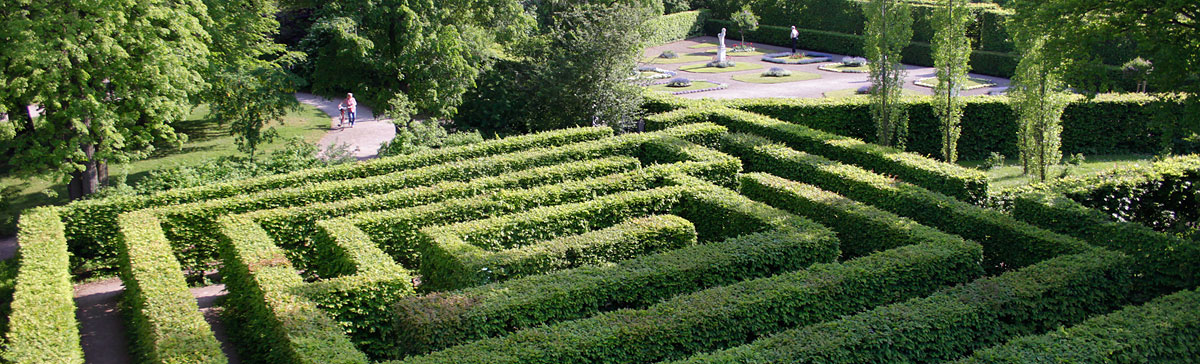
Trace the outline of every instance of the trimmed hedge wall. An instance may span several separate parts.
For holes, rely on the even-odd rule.
[[[1190,290],[1162,297],[1140,306],[1132,306],[1110,314],[1090,319],[1076,326],[1051,332],[1043,335],[1017,338],[1002,345],[977,351],[971,357],[956,363],[1025,363],[1034,362],[1117,363],[1185,363],[1195,361],[1200,355],[1200,295],[1200,291]]]
[[[267,234],[251,220],[245,217],[223,216],[217,220],[223,240],[220,245],[223,265],[222,276],[228,292],[226,299],[226,323],[238,346],[240,358],[245,362],[266,363],[369,363],[366,355],[355,347],[339,325],[312,300],[298,293],[305,283],[284,255],[283,250],[274,245]]]
[[[705,22],[710,18],[710,12],[706,9],[688,11],[659,16],[649,20],[644,23],[641,30],[643,43],[651,46],[685,39],[702,33]]]
[[[785,143],[791,147],[821,155],[842,162],[861,166],[879,173],[894,175],[908,182],[954,197],[970,202],[980,201],[987,197],[987,176],[982,172],[942,162],[892,148],[866,143],[860,140],[812,129],[801,125],[787,123],[768,117],[749,112],[713,106],[699,106],[652,116],[646,120],[647,129],[657,130],[677,125],[700,122],[712,122],[729,127],[732,131],[758,134]]]
[[[126,290],[122,296],[123,310],[129,318],[129,326],[133,341],[132,350],[139,363],[228,363],[220,345],[198,307],[195,298],[190,291],[178,260],[173,255],[171,246],[163,234],[158,218],[149,209],[122,214],[119,219],[121,238],[121,278]]]
[[[823,321],[878,305],[928,294],[944,286],[967,282],[983,273],[978,264],[982,253],[978,244],[960,240],[910,246],[877,253],[841,264],[820,264],[806,270],[742,282],[676,297],[642,310],[622,310],[601,314],[590,318],[523,330],[504,337],[480,340],[423,356],[406,359],[403,363],[641,363],[682,357],[695,352],[717,349],[747,342],[758,336],[800,325]]]
[[[916,221],[982,243],[986,252],[984,266],[992,273],[1025,266],[1060,255],[1083,252],[1090,247],[1082,241],[1035,227],[997,211],[983,208],[903,182],[875,174],[857,167],[834,162],[824,158],[793,150],[760,137],[744,134],[729,134],[725,139],[725,151],[741,157],[748,171],[765,172],[797,181],[810,184],[912,219]]]
[[[875,251],[928,242],[962,241],[961,237],[944,233],[911,220],[809,185],[762,173],[750,173],[741,176],[741,194],[750,198],[813,220],[836,231],[839,237],[843,258],[863,256]]]
[[[61,213],[72,256],[71,267],[73,271],[116,268],[117,244],[117,217],[121,213],[145,208],[210,200],[254,192],[308,185],[316,183],[374,176],[464,159],[507,153],[537,147],[547,147],[600,139],[612,136],[612,128],[602,127],[567,129],[487,141],[456,147],[435,149],[412,154],[357,163],[299,171],[290,173],[167,191],[149,196],[126,196],[75,202],[64,207]]]
[[[6,362],[19,364],[30,363],[83,363],[84,359],[76,317],[73,296],[74,292],[69,271],[69,257],[63,224],[57,208],[44,207],[26,210],[18,222],[18,241],[20,245],[17,258],[20,264],[12,301],[5,347],[2,356]]]
[[[1152,297],[1182,289],[1189,289],[1200,285],[1200,242],[1175,237],[1156,232],[1140,224],[1115,222],[1101,212],[1086,207],[1062,195],[1050,193],[1031,192],[1014,200],[1012,214],[1015,218],[1064,234],[1083,239],[1095,245],[1123,252],[1134,258],[1132,267],[1137,274],[1138,290]]]
[[[980,279],[967,285],[951,288],[934,295],[878,308],[834,321],[789,330],[747,345],[715,353],[696,356],[678,363],[842,363],[937,362],[956,359],[973,351],[1018,335],[1033,334],[1080,322],[1093,315],[1106,312],[1122,305],[1130,287],[1127,257],[1119,253],[1097,249],[1090,252],[1060,257],[996,277]]]

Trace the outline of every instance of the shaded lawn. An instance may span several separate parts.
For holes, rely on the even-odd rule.
[[[1054,178],[1094,173],[1125,165],[1139,163],[1153,163],[1153,156],[1146,154],[1107,154],[1103,155],[1086,156],[1084,162],[1078,166],[1070,166],[1058,165],[1050,167],[1047,178]],[[1027,185],[1033,182],[1033,176],[1023,176],[1019,160],[1014,158],[1006,158],[1005,165],[984,171],[989,179],[989,188],[993,190],[999,190]],[[966,167],[979,168],[984,161],[960,161],[959,164]]]

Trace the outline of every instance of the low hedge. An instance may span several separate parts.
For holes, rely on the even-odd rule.
[[[8,333],[8,321],[11,311],[11,307],[19,266],[19,262],[15,259],[9,259],[0,261],[0,332]],[[3,340],[0,338],[0,347],[2,347]]]
[[[1055,256],[1081,252],[1088,248],[1088,244],[1080,240],[1041,229],[1015,219],[998,211],[978,207],[917,186],[875,174],[857,167],[834,162],[819,156],[793,150],[760,137],[744,134],[730,134],[725,139],[725,151],[741,157],[748,171],[764,172],[816,186],[943,230],[981,243],[987,253],[984,262],[986,268],[993,273],[1026,266]]]
[[[228,293],[226,300],[226,323],[238,346],[240,358],[248,362],[275,363],[368,363],[367,356],[355,347],[339,325],[313,301],[298,292],[306,283],[286,258],[283,251],[272,243],[268,235],[253,221],[243,216],[223,216],[217,220],[221,235],[222,275]]]
[[[74,304],[74,293],[69,270],[69,255],[63,224],[57,208],[45,207],[26,210],[18,222],[18,241],[20,245],[17,258],[20,263],[14,289],[5,347],[1,358],[10,363],[83,363],[84,359]]]
[[[131,350],[138,362],[151,363],[228,363],[212,330],[199,310],[195,298],[190,291],[179,262],[175,259],[171,246],[163,234],[159,220],[152,211],[141,210],[122,214],[119,218],[121,238],[121,279],[126,289],[122,296],[123,310],[130,321],[129,325],[133,343]]]
[[[653,130],[683,124],[708,121],[727,126],[733,131],[758,134],[799,149],[878,172],[897,176],[905,181],[970,202],[984,200],[987,196],[987,179],[984,173],[891,148],[868,143],[855,139],[808,128],[801,125],[788,123],[758,114],[716,106],[699,106],[648,117],[647,128]]]
[[[1094,245],[1123,252],[1134,258],[1132,267],[1137,276],[1138,290],[1151,297],[1179,290],[1200,286],[1200,256],[1200,242],[1180,238],[1156,232],[1140,224],[1116,222],[1101,212],[1086,207],[1060,194],[1040,192],[1032,192],[1014,199],[1012,206],[1012,215],[1021,220],[1067,235],[1086,240]]]
[[[1156,121],[1158,113],[1183,113],[1183,104],[1159,100],[1155,95],[1133,94],[1101,94],[1094,97],[1072,96],[1062,115],[1062,149],[1065,154],[1106,154],[1129,153],[1153,154],[1162,150],[1165,136],[1179,138],[1190,134],[1179,131],[1185,126]],[[869,113],[869,100],[861,98],[820,99],[788,98],[760,98],[724,101],[725,105],[836,134],[864,140],[874,140],[876,128]],[[963,98],[965,102],[961,134],[958,144],[958,154],[961,160],[984,160],[994,151],[1013,158],[1018,155],[1016,117],[1006,96],[968,96]],[[907,108],[909,119],[908,150],[925,155],[939,156],[941,148],[940,124],[932,105],[932,98],[924,96],[909,96],[901,100]]]
[[[403,170],[467,159],[512,152],[531,148],[557,146],[612,137],[612,128],[602,127],[575,128],[486,141],[462,146],[436,149],[412,154],[357,163],[305,170],[290,173],[167,191],[147,196],[125,196],[75,202],[63,208],[61,212],[72,256],[72,270],[91,269],[111,269],[116,267],[117,245],[117,216],[122,213],[144,208],[202,201],[261,191],[307,185],[316,183],[381,175]]]
[[[710,17],[710,12],[706,9],[701,9],[658,16],[647,21],[641,26],[642,40],[647,46],[652,46],[685,39],[692,36],[701,34],[706,20]]]
[[[480,340],[423,356],[410,358],[402,363],[636,363],[675,359],[696,352],[717,349],[748,342],[759,336],[791,327],[832,319],[878,305],[928,294],[944,286],[967,282],[983,273],[978,264],[982,251],[977,244],[959,240],[958,242],[915,245],[877,253],[841,264],[818,264],[806,270],[746,281],[676,297],[642,310],[618,310],[590,318],[523,330],[503,337]]]
[[[944,233],[911,220],[809,185],[762,173],[741,174],[741,194],[755,200],[811,219],[836,231],[839,237],[843,258],[863,256],[871,252],[927,242],[948,241],[962,241],[961,237]]]
[[[1144,305],[1128,307],[1110,314],[1093,318],[1075,326],[1041,335],[1017,338],[999,346],[976,351],[972,356],[956,363],[1018,363],[1041,362],[1114,363],[1185,363],[1195,361],[1200,355],[1200,323],[1200,291],[1183,291],[1156,299]]]
[[[788,330],[743,346],[709,354],[699,355],[677,363],[840,363],[891,362],[938,362],[957,358],[1014,336],[1038,333],[1079,322],[1091,316],[1106,312],[1122,305],[1130,287],[1127,256],[1097,248],[1090,252],[1059,257],[996,277],[980,279],[967,285],[951,288],[930,296],[878,308],[834,321]]]

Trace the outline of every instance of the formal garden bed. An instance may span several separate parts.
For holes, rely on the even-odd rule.
[[[760,73],[752,73],[740,74],[732,76],[733,80],[750,83],[761,84],[771,84],[811,80],[820,78],[819,74],[805,72],[786,70],[777,67]]]
[[[681,71],[700,73],[717,73],[734,72],[761,69],[763,66],[758,64],[747,62],[732,62],[734,65],[727,67],[714,67],[707,64],[703,64],[689,65],[680,67]]]
[[[995,86],[998,84],[986,79],[972,77],[967,79],[966,84],[961,88],[964,90],[970,90]],[[931,88],[937,87],[938,78],[924,78],[914,81],[915,85]]]
[[[764,55],[762,60],[768,62],[782,64],[807,64],[824,62],[828,62],[831,58],[827,55],[801,52],[796,53],[786,52],[779,53],[773,53]]]
[[[653,91],[667,92],[676,95],[700,92],[724,89],[729,86],[725,84],[708,81],[698,80],[690,80],[682,78],[678,78],[670,81],[654,83],[646,88]]]

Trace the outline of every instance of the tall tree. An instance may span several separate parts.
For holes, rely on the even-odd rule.
[[[1061,61],[1046,50],[1046,36],[1035,36],[1028,40],[1020,42],[1022,57],[1009,90],[1010,102],[1017,115],[1018,127],[1018,145],[1025,175],[1032,174],[1040,181],[1046,180],[1049,166],[1056,164],[1061,160],[1061,116],[1068,102],[1063,89]]]
[[[907,115],[900,101],[905,71],[901,62],[901,52],[911,41],[913,19],[911,15],[911,8],[906,2],[898,0],[871,0],[863,4],[866,21],[864,39],[864,52],[870,61],[871,99],[871,113],[876,125],[877,143],[882,145],[904,147],[907,131]]]
[[[966,36],[967,26],[973,17],[967,6],[967,0],[943,0],[940,6],[932,14],[932,23],[935,29],[932,45],[935,69],[938,82],[934,90],[934,109],[940,121],[943,160],[952,163],[957,161],[957,144],[960,134],[964,103],[959,96],[967,80],[967,74],[970,69],[971,40]]]
[[[738,11],[731,15],[731,19],[737,26],[741,38],[741,42],[745,44],[745,32],[752,31],[759,29],[759,18],[752,10],[749,4],[746,4]]]
[[[0,90],[0,102],[9,112],[9,125],[0,136],[0,155],[12,155],[8,165],[20,176],[50,176],[69,181],[70,198],[79,198],[95,192],[106,175],[106,164],[148,156],[158,146],[179,144],[182,138],[174,132],[169,123],[182,118],[190,111],[192,101],[205,87],[201,72],[207,67],[208,36],[202,25],[209,21],[201,0],[153,1],[37,1],[8,2],[0,8],[0,36],[5,44],[0,50],[0,66],[5,76]],[[26,112],[32,104],[39,113]]]

